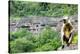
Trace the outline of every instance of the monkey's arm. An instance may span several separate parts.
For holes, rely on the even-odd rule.
[[[63,37],[64,33],[63,32],[64,24],[61,29],[61,39],[62,45],[64,45],[63,41]]]
[[[71,30],[71,35],[68,42],[69,44],[71,42],[72,38],[74,35],[74,29]]]

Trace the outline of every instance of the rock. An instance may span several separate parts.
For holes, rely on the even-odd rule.
[[[63,51],[66,50],[74,50],[78,49],[78,45],[76,44],[70,44],[72,45],[68,46],[65,45],[63,49],[61,47],[60,47],[57,49],[62,51],[63,50]]]

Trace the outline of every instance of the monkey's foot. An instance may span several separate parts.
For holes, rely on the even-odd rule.
[[[70,43],[68,43],[67,46],[70,46]]]
[[[62,45],[62,50],[64,47],[64,45]]]

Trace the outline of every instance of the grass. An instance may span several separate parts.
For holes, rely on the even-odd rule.
[[[78,42],[78,33],[75,33],[73,37],[72,44],[77,44]]]

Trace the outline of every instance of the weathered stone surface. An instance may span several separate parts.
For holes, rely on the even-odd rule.
[[[51,26],[53,29],[53,26],[55,30],[60,32],[61,31],[62,23],[64,23],[60,21],[64,18],[62,17],[59,18],[59,17],[54,18],[56,17],[44,17],[32,16],[33,17],[28,17],[22,18],[18,21],[11,21],[10,19],[10,31],[16,31],[14,30],[23,26],[26,26],[35,27],[36,30],[38,28],[40,31],[40,28],[42,28],[47,25]],[[76,14],[75,16],[71,16],[69,17],[76,32],[77,30],[78,32],[78,18]],[[39,28],[37,27],[36,27],[38,24]],[[45,26],[42,26],[43,25]]]
[[[69,46],[64,46],[63,50],[61,47],[57,49],[62,51],[65,50],[77,50],[78,49],[78,45],[76,44],[72,44]]]

